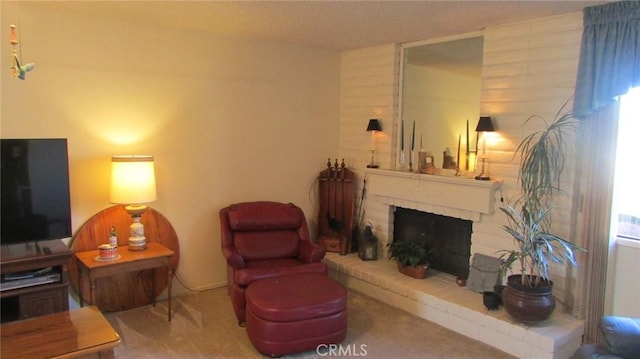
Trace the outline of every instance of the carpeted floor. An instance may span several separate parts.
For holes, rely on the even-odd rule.
[[[122,342],[115,350],[116,358],[134,359],[141,358],[157,359],[170,358],[257,358],[265,357],[254,349],[247,336],[244,328],[238,326],[225,287],[194,294],[189,294],[174,298],[173,303],[174,315],[171,322],[167,321],[166,302],[160,302],[155,307],[147,306],[127,311],[106,314],[107,318],[121,336]],[[332,355],[326,351],[312,351],[285,357],[296,358],[359,357],[374,358],[514,358],[508,354],[385,304],[360,293],[348,291],[348,336],[341,345],[342,355]]]

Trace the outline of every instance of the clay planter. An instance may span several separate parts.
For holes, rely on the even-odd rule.
[[[428,265],[410,266],[404,266],[399,262],[397,262],[398,268],[400,272],[408,276],[418,279],[422,279],[426,278],[428,269],[429,267]]]
[[[507,284],[502,293],[502,302],[506,311],[517,321],[525,323],[537,323],[545,320],[552,314],[555,307],[555,299],[552,294],[553,282],[549,281],[541,281],[537,287],[526,287],[521,284],[521,275],[512,275],[508,277]]]

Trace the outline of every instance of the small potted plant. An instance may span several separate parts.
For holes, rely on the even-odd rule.
[[[522,141],[516,150],[516,155],[520,154],[520,166],[518,180],[520,187],[520,197],[510,205],[500,208],[507,218],[508,224],[502,227],[514,240],[516,246],[512,249],[501,251],[503,263],[500,274],[502,279],[512,268],[517,273],[507,277],[506,285],[502,293],[502,301],[506,311],[518,321],[532,323],[547,319],[552,313],[555,307],[555,299],[552,294],[553,283],[550,277],[550,266],[552,262],[567,266],[578,266],[573,251],[583,249],[551,232],[551,212],[554,207],[552,199],[555,193],[559,192],[560,176],[564,166],[564,149],[567,132],[574,129],[575,121],[570,112],[563,112],[566,102],[552,121],[542,130],[531,134]],[[535,118],[545,120],[539,116],[531,116],[528,121]]]
[[[415,278],[422,279],[426,278],[427,271],[430,265],[430,261],[433,254],[433,250],[425,240],[421,236],[420,238],[410,239],[409,237],[399,241],[394,240],[388,244],[389,250],[389,257],[397,262],[399,271],[404,274]]]

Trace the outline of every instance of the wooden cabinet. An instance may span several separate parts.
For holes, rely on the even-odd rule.
[[[68,296],[68,287],[65,282],[65,286],[55,286],[52,288],[41,289],[39,288],[35,291],[28,293],[19,296],[19,305],[21,317],[28,318],[65,311],[69,309]]]
[[[42,241],[1,245],[0,271],[2,276],[2,289],[0,296],[1,321],[4,322],[34,317],[68,310],[69,306],[68,272],[67,265],[72,255],[71,251],[61,240]],[[49,283],[38,284],[17,288],[10,288],[11,281],[5,278],[18,273],[34,272],[44,268],[49,270],[46,275],[58,278]]]
[[[319,186],[320,204],[318,219],[318,240],[320,244],[324,246],[327,251],[335,252],[339,252],[344,255],[355,249],[351,247],[352,231],[354,223],[354,200],[356,188],[356,178],[354,173],[345,166],[344,161],[339,165],[336,159],[335,164],[327,163],[327,169],[321,172],[318,177]]]

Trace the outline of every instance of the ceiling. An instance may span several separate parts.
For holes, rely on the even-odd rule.
[[[132,21],[203,31],[235,37],[268,40],[339,50],[344,50],[391,43],[403,43],[477,31],[489,26],[574,12],[581,12],[584,7],[601,4],[608,1],[402,1],[193,1],[45,1],[39,2],[20,0],[21,4],[34,4],[83,13],[87,15],[111,16]]]

